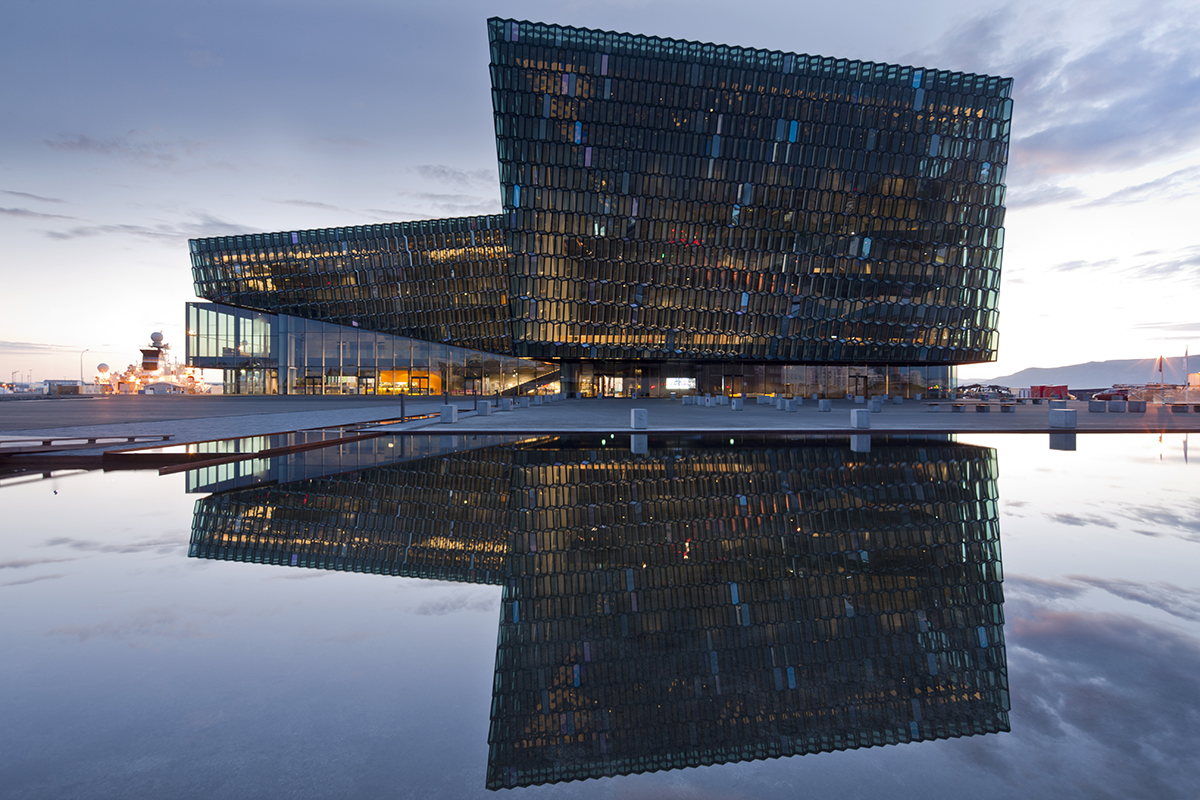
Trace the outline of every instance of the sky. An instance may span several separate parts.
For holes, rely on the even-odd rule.
[[[179,2],[6,0],[0,32],[0,236],[0,380],[91,377],[101,360],[121,370],[157,330],[182,349],[184,302],[193,299],[187,238],[491,213],[500,209],[490,97],[485,19],[494,16],[1011,77],[1015,80],[1000,318],[1000,361],[960,368],[961,379],[996,377],[1023,369],[1111,359],[1180,355],[1200,339],[1200,3],[1026,1],[985,5],[942,0],[830,2],[591,0],[415,3],[399,0]]]

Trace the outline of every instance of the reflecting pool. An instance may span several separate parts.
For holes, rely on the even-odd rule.
[[[586,437],[391,437],[164,476],[142,472],[86,473],[0,487],[0,620],[6,645],[0,657],[0,782],[13,797],[248,796],[485,797],[502,788],[529,795],[669,797],[936,796],[1195,797],[1200,784],[1194,754],[1200,739],[1199,471],[1188,459],[1186,436],[1081,435],[1067,443],[1031,435],[819,438],[621,436]]]

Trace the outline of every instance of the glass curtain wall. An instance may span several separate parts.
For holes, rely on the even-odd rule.
[[[1010,78],[682,41],[493,18],[489,23],[499,171],[510,253],[514,347],[520,355],[581,359],[746,359],[792,363],[952,364],[994,360],[1010,119]],[[890,378],[883,370],[861,371],[860,392],[884,392]]]
[[[738,362],[583,361],[563,363],[561,378],[563,391],[586,397],[661,397],[703,394],[738,396],[765,394],[798,397],[838,398],[854,394],[899,396],[908,399],[945,397],[953,385],[954,366],[924,367],[832,366],[785,365]]]
[[[190,303],[187,307],[187,363],[192,366],[224,369],[226,393],[251,394],[346,394],[477,395],[554,393],[560,390],[558,365],[411,339],[285,315],[273,315],[216,304]]]

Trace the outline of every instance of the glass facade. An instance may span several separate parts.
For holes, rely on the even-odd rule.
[[[558,392],[559,367],[552,363],[495,354],[281,314],[269,314],[212,303],[187,304],[187,363],[193,366],[223,369],[226,393],[342,394],[483,395]]]
[[[196,295],[213,301],[434,342],[498,353],[509,353],[507,250],[499,216],[476,217],[221,237],[190,241]]]
[[[1008,78],[699,43],[492,18],[488,23],[502,215],[211,238],[190,241],[196,293],[219,303],[511,357],[548,359],[563,366],[562,391],[583,394],[666,394],[667,380],[733,393],[937,395],[954,385],[954,365],[995,360],[1007,161],[1012,105]],[[280,376],[278,392],[296,386]]]
[[[218,494],[197,501],[190,553],[194,557],[494,584],[503,587],[489,738],[489,789],[1006,731],[1010,728],[995,452],[938,437],[881,439],[866,453],[851,452],[842,440],[771,440],[742,437],[736,447],[696,437],[653,437],[643,454],[594,439],[548,437],[331,476]]]
[[[1012,81],[1002,78],[655,38],[491,18],[492,79],[502,197],[512,253],[514,343],[520,353],[545,357],[754,359],[811,363],[940,364],[994,360]]]

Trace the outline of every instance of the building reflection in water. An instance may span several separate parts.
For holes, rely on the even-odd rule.
[[[197,502],[190,554],[198,557],[497,584],[503,587],[489,742],[489,789],[1006,731],[1009,705],[1003,623],[995,451],[929,438],[878,440],[869,453],[852,452],[844,440],[741,440],[734,446],[697,439],[651,437],[645,453],[614,448],[611,441],[554,438],[479,449],[347,474],[211,495]]]

